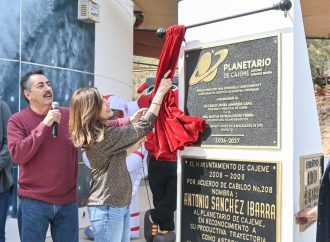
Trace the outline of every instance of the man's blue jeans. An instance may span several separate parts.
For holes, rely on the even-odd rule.
[[[10,193],[11,195],[10,191],[8,191],[0,193],[0,242],[5,242],[5,227],[7,215],[8,207],[9,207]]]
[[[45,240],[48,227],[50,225],[51,236],[54,242],[78,242],[78,208],[76,203],[73,203],[65,205],[55,205],[36,200],[24,198],[20,197],[20,202],[18,214],[18,222],[22,242],[44,242]]]
[[[130,242],[130,213],[128,207],[121,208],[106,206],[88,206],[88,210],[89,216],[94,232],[94,242]]]

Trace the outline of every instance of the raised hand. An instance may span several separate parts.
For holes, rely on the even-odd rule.
[[[133,123],[137,123],[140,119],[143,115],[144,116],[147,110],[147,108],[142,108],[140,109],[133,114],[130,118],[130,122]]]
[[[46,125],[46,126],[51,127],[54,122],[58,122],[56,123],[60,124],[61,118],[61,113],[59,109],[52,109],[54,110],[49,110],[46,116],[42,122]]]

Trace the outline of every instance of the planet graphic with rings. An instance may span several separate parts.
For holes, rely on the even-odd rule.
[[[221,63],[223,63],[226,58],[228,55],[228,49],[222,49],[220,50],[213,55],[218,57],[219,58],[215,64],[211,67],[212,57],[212,56],[211,52],[207,52],[203,54],[200,58],[196,68],[191,77],[189,81],[190,86],[191,85],[195,85],[202,81],[207,82],[212,81],[215,77],[217,73],[218,67]]]

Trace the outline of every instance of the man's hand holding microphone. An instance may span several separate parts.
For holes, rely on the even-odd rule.
[[[50,127],[52,127],[52,135],[54,138],[57,137],[57,127],[59,123],[60,125],[61,115],[59,108],[59,103],[57,102],[53,102],[52,105],[52,107],[48,112],[46,116],[42,122],[47,126]]]

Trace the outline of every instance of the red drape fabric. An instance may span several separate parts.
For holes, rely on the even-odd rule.
[[[205,127],[205,121],[200,118],[186,115],[178,108],[177,101],[172,90],[170,90],[168,94],[164,97],[163,103],[156,122],[154,132],[149,133],[146,139],[146,148],[159,160],[176,161],[177,159],[176,150],[183,150],[184,146],[189,146],[198,140],[199,133],[204,131]],[[155,93],[164,74],[169,70],[171,70],[170,77],[172,79],[174,75],[182,43],[185,33],[185,26],[179,25],[181,26],[172,26],[166,30],[166,39],[161,54],[158,68],[156,76],[155,87],[154,93]]]

